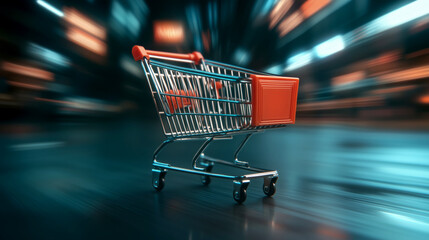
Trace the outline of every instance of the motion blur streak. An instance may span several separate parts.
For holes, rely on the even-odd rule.
[[[361,67],[375,67],[380,66],[387,65],[390,63],[391,63],[395,62],[399,60],[400,55],[399,51],[389,51],[391,52],[384,53],[381,55],[373,59],[367,60],[369,61],[364,61],[362,62],[363,66]]]
[[[188,22],[189,27],[192,33],[196,51],[202,51],[203,49],[203,45],[201,37],[202,29],[201,14],[199,8],[195,5],[190,5],[186,7],[186,18]]]
[[[105,40],[106,36],[106,32],[105,28],[97,24],[93,21],[76,10],[72,8],[64,8],[65,17],[64,18],[67,22],[101,39],[101,40]]]
[[[168,21],[155,21],[154,24],[154,38],[155,42],[160,43],[167,43],[171,44],[176,43],[182,43],[184,40],[184,31],[183,26],[180,22]]]
[[[419,98],[418,101],[420,103],[425,104],[429,104],[429,93],[428,95],[424,95]]]
[[[402,7],[383,16],[373,21],[366,26],[368,34],[376,34],[408,22],[429,14],[429,1],[425,0],[418,0]]]
[[[282,66],[284,65],[280,64],[276,64],[278,65],[274,65],[269,67],[263,70],[265,71],[265,72],[277,75],[281,75],[283,71]]]
[[[369,97],[353,98],[337,100],[320,101],[316,103],[304,103],[300,104],[297,111],[308,111],[315,110],[338,109],[350,109],[358,107],[383,106],[384,102],[382,97],[374,96]]]
[[[147,22],[147,18],[149,14],[149,9],[144,1],[118,1],[116,0],[112,2],[111,11],[112,16],[110,22],[110,26],[116,33],[116,35],[119,35],[123,38],[136,39],[140,33],[142,28],[146,26]]]
[[[54,74],[50,72],[38,68],[22,65],[21,65],[9,62],[3,62],[1,66],[2,69],[8,72],[19,74],[31,77],[50,81],[54,80]]]
[[[35,57],[40,59],[41,60],[46,61],[52,64],[65,67],[70,65],[70,60],[66,57],[56,52],[49,49],[33,43],[28,44],[28,50],[30,54],[31,54]]]
[[[305,18],[309,18],[310,17],[320,10],[328,5],[331,1],[332,0],[307,0],[305,3],[304,2],[300,8],[300,9],[302,13]]]
[[[408,85],[406,86],[392,87],[380,89],[378,89],[370,91],[372,94],[377,94],[382,95],[399,92],[402,92],[415,89],[417,87],[414,85]]]
[[[332,78],[332,85],[335,86],[341,85],[348,84],[364,79],[365,75],[364,71],[357,71],[355,72],[339,76]]]
[[[288,65],[285,71],[291,71],[299,68],[311,63],[313,59],[313,55],[312,51],[306,51],[293,56],[287,60],[287,65]]]
[[[398,214],[389,212],[381,211],[381,213],[388,217],[405,225],[405,227],[414,229],[429,233],[429,223],[417,220],[410,217]]]
[[[56,15],[60,17],[63,17],[64,15],[64,13],[51,5],[48,3],[42,0],[37,0],[37,3],[43,7]]]
[[[247,65],[251,59],[251,55],[250,57],[249,52],[244,49],[240,48],[238,48],[235,52],[233,58],[234,62],[242,66],[247,66]]]
[[[279,0],[276,4],[274,8],[272,10],[270,14],[270,21],[269,28],[273,28],[283,17],[289,10],[293,4],[293,0]]]
[[[345,48],[345,44],[342,36],[338,35],[316,46],[315,47],[314,49],[316,53],[319,58],[323,58],[331,55],[344,49]]]
[[[398,26],[414,20],[425,16],[429,14],[429,1],[425,0],[418,0],[411,3],[378,18],[349,33],[349,34],[353,34],[353,32],[357,32],[356,36],[352,40],[353,42],[360,41],[365,38],[371,37],[378,34]]]
[[[424,65],[424,66],[407,69],[393,72],[393,73],[384,74],[379,76],[378,79],[382,82],[384,83],[389,82],[389,83],[396,82],[408,81],[410,80],[421,79],[429,77],[429,65]]]
[[[83,47],[97,54],[102,56],[106,55],[106,44],[102,41],[91,35],[75,27],[70,27],[66,33],[67,38],[71,41],[82,47]]]
[[[27,83],[26,83],[15,81],[7,81],[7,82],[9,85],[21,88],[24,88],[36,90],[43,90],[47,88],[40,85]]]
[[[280,23],[278,27],[279,31],[279,36],[281,36],[281,37],[285,35],[292,30],[302,23],[304,19],[302,15],[299,11],[296,11],[286,18]]]
[[[53,148],[63,145],[63,143],[61,142],[38,142],[36,143],[30,143],[13,145],[9,148],[14,151],[24,151],[40,149]]]
[[[349,44],[349,46],[346,46],[346,42],[344,37],[340,35],[334,37],[314,47],[315,52],[318,57],[321,58],[327,57],[350,46],[350,44],[360,42],[365,38],[372,36],[387,30],[429,14],[429,1],[423,0],[418,0],[390,13],[386,14],[367,24],[346,34]],[[291,71],[308,64],[312,61],[305,61],[293,65],[299,67],[287,67],[285,71]]]
[[[71,105],[75,104],[73,102],[65,101],[50,99],[43,98],[37,97],[36,96],[35,100],[40,101],[53,102],[51,103],[67,104]]]
[[[124,55],[120,57],[120,65],[123,69],[136,76],[137,77],[142,77],[143,73],[140,68],[140,66],[136,65],[134,60],[129,56],[128,55]]]

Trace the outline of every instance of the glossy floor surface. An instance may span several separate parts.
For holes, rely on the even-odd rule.
[[[209,187],[202,186],[198,176],[168,171],[165,188],[158,193],[151,187],[151,153],[163,139],[158,123],[143,123],[137,120],[123,120],[100,123],[39,125],[35,124],[5,124],[1,126],[0,149],[0,211],[2,218],[0,239],[124,239],[128,238],[139,239],[404,239],[426,239],[429,235],[429,136],[427,132],[396,131],[334,126],[296,126],[255,135],[243,151],[242,158],[259,167],[278,169],[280,174],[276,195],[272,198],[264,197],[261,180],[253,180],[249,186],[247,201],[242,205],[237,205],[232,198],[232,181],[213,179]],[[182,142],[169,146],[159,159],[190,168],[190,159],[201,142]],[[236,139],[231,141],[218,141],[208,148],[207,154],[230,160],[238,143]],[[215,166],[214,172],[233,172],[226,167]]]

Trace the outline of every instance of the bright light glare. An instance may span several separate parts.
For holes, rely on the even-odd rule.
[[[200,11],[197,5],[191,5],[186,8],[186,13],[188,24],[189,27],[194,37],[195,50],[200,51],[202,51],[203,45],[201,36],[202,28],[202,20]]]
[[[266,72],[272,74],[280,75],[282,73],[282,69],[283,69],[282,65],[278,64],[280,65],[274,65],[269,67],[264,70]]]
[[[238,48],[235,52],[233,58],[236,63],[242,66],[246,66],[249,62],[250,60],[250,56],[249,52],[244,49],[240,48]]]
[[[42,0],[37,0],[37,3],[43,7],[56,15],[60,17],[63,17],[64,15],[64,13],[51,5],[48,3]]]
[[[141,67],[138,66],[140,65],[135,64],[135,62],[131,57],[127,55],[124,55],[120,57],[119,63],[121,67],[130,73],[136,76],[137,77],[142,77],[143,71],[141,71]]]
[[[319,58],[323,58],[331,55],[344,49],[345,47],[345,43],[343,38],[340,34],[314,47],[316,54]]]
[[[429,0],[418,0],[382,16],[368,23],[363,26],[364,32],[363,36],[359,36],[358,41],[364,37],[368,37],[389,29],[424,16],[429,14]],[[327,57],[344,49],[346,45],[343,35],[338,35],[318,45],[313,48],[314,54],[319,58]],[[306,65],[313,61],[313,56],[310,50],[296,55],[288,59],[285,71],[290,71]]]
[[[287,60],[287,66],[285,70],[285,71],[289,71],[297,69],[304,66],[308,64],[313,60],[313,56],[311,51],[306,51],[293,56]]]
[[[62,55],[56,52],[36,44],[32,43],[30,43],[28,49],[29,53],[35,56],[36,57],[41,58],[51,63],[56,64],[62,66],[67,66],[70,64],[70,60]]]
[[[429,0],[418,0],[402,7],[372,21],[367,27],[367,31],[371,32],[378,33],[383,31],[400,25],[418,18],[423,16],[429,13]]]
[[[427,232],[429,231],[429,224],[425,222],[417,220],[413,218],[406,216],[394,213],[389,212],[381,211],[381,213],[389,217],[393,220],[400,222],[401,226],[421,230]]]

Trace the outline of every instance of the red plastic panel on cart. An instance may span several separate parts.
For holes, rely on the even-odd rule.
[[[252,81],[252,126],[260,126],[284,124],[294,124],[295,122],[296,109],[298,90],[299,78],[259,75],[251,75]]]

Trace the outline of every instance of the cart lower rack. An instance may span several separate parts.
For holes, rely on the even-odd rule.
[[[238,158],[240,152],[253,133],[280,127],[295,123],[296,106],[299,80],[295,78],[275,76],[209,60],[205,60],[200,53],[180,54],[146,50],[141,46],[134,46],[132,52],[134,59],[140,61],[149,85],[166,139],[155,151],[153,157],[153,187],[157,190],[164,188],[166,172],[170,170],[200,175],[203,184],[208,185],[212,177],[229,179],[233,181],[233,198],[240,203],[244,202],[247,196],[246,191],[251,179],[256,178],[264,178],[263,191],[268,196],[272,196],[276,192],[277,171],[250,167],[248,162],[242,161]],[[192,168],[182,168],[158,161],[157,156],[167,145],[176,141],[193,139],[205,140],[192,159]],[[209,157],[204,154],[205,150],[213,140],[222,139],[231,139],[240,133],[246,136],[237,149],[231,162]],[[243,175],[231,175],[212,172],[214,164],[220,164],[250,171],[250,173]]]

